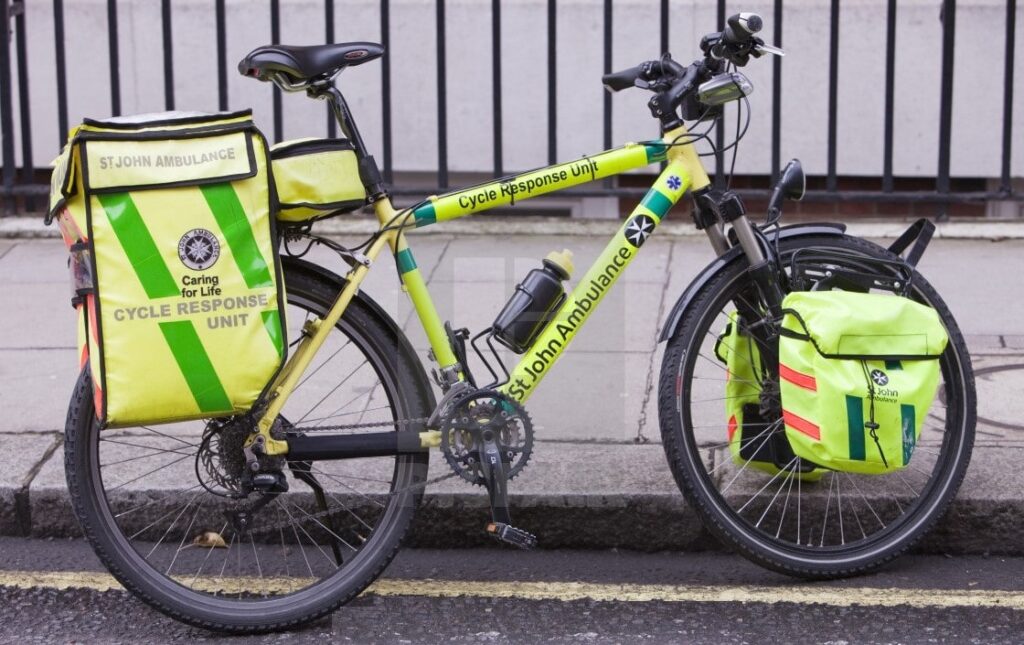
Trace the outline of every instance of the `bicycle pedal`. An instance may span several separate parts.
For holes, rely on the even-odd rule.
[[[529,550],[537,547],[537,539],[534,535],[516,527],[504,523],[494,522],[487,525],[486,530],[489,535],[502,542],[525,550]]]

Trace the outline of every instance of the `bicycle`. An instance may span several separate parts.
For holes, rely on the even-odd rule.
[[[537,544],[535,537],[512,524],[507,485],[526,466],[533,448],[533,428],[524,403],[671,209],[689,191],[694,203],[693,218],[718,254],[675,303],[659,339],[667,342],[658,390],[662,440],[676,483],[713,534],[746,557],[770,569],[805,578],[827,578],[868,572],[902,554],[937,521],[955,495],[969,462],[975,419],[975,392],[970,359],[956,322],[939,295],[914,268],[930,237],[929,225],[919,222],[888,249],[845,234],[845,226],[833,224],[780,225],[783,201],[803,196],[800,162],[790,162],[774,189],[765,223],[753,224],[735,192],[713,188],[695,147],[709,132],[691,133],[684,121],[714,124],[729,101],[747,105],[750,83],[739,70],[753,58],[783,53],[756,37],[762,20],[754,14],[736,14],[725,29],[702,38],[702,57],[685,67],[666,55],[602,78],[611,92],[637,87],[654,93],[648,105],[664,136],[429,198],[409,208],[396,209],[334,78],[346,68],[382,57],[384,48],[371,43],[257,48],[239,63],[242,73],[328,102],[359,160],[359,172],[380,226],[366,242],[353,248],[316,236],[307,228],[286,229],[282,260],[295,344],[291,358],[251,414],[166,427],[103,430],[96,419],[88,370],[83,370],[68,409],[65,450],[67,477],[74,510],[99,557],[126,589],[177,620],[216,630],[250,632],[289,627],[319,618],[354,598],[381,574],[398,550],[426,485],[429,449],[441,449],[451,476],[484,486],[493,516],[485,531],[502,542],[527,549]],[[920,455],[911,469],[880,477],[831,471],[816,477],[794,458],[769,479],[728,459],[721,406],[728,370],[717,357],[723,328],[734,319],[761,351],[766,403],[777,397],[778,366],[772,364],[781,299],[788,291],[822,289],[898,291],[937,310],[951,338],[942,356],[938,402],[918,443]],[[492,327],[474,335],[441,322],[405,232],[654,164],[665,164],[654,184],[570,293],[561,288],[572,270],[568,258],[554,255],[523,284]],[[392,252],[402,282],[429,340],[440,401],[404,333],[359,287],[386,248]],[[343,277],[302,258],[301,243],[327,245],[352,267]],[[479,386],[470,368],[470,347],[492,378]],[[766,445],[783,423],[767,417],[755,439]],[[152,490],[170,485],[181,496],[168,510]],[[524,357],[507,370],[494,340]],[[138,449],[127,458],[104,462],[108,449]],[[239,471],[258,472],[235,496],[220,493],[239,489]],[[144,479],[150,490],[125,489]]]

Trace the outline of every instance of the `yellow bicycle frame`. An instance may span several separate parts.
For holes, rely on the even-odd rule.
[[[687,129],[681,127],[666,133],[661,141],[634,143],[575,161],[550,166],[428,199],[426,203],[404,213],[396,210],[387,196],[373,204],[382,232],[366,251],[366,260],[346,274],[346,285],[325,317],[306,322],[299,345],[270,388],[269,403],[257,426],[266,454],[287,454],[287,442],[273,439],[269,432],[288,398],[333,327],[337,324],[385,245],[392,249],[404,290],[408,293],[442,373],[459,369],[442,322],[403,232],[410,218],[419,227],[483,211],[640,168],[656,162],[667,161],[663,171],[568,297],[556,315],[512,371],[509,380],[498,390],[522,403],[528,398],[635,256],[643,242],[688,189],[702,189],[711,183],[693,146],[687,142]],[[424,447],[437,444],[437,432],[421,433]]]

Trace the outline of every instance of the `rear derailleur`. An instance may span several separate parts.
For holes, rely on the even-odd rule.
[[[532,451],[533,441],[532,423],[526,411],[518,402],[497,391],[484,389],[464,394],[449,404],[440,419],[441,449],[447,462],[454,472],[470,483],[483,486],[487,489],[493,521],[486,526],[487,533],[499,541],[524,549],[531,549],[538,543],[535,536],[512,525],[508,501],[508,483],[526,467]]]

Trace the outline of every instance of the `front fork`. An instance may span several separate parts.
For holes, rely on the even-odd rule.
[[[763,302],[773,321],[782,317],[782,303],[785,293],[782,285],[776,258],[766,254],[754,225],[750,221],[740,198],[734,192],[706,189],[694,194],[694,219],[698,227],[703,229],[716,253],[721,256],[733,248],[725,232],[725,223],[731,224],[737,241],[748,261],[751,284],[743,288],[733,302],[741,318],[751,322],[763,320],[765,316],[755,308],[756,303]],[[762,364],[762,373],[766,376],[762,412],[773,418],[781,414],[781,409],[776,410],[778,374],[778,358],[777,334],[773,325],[755,324],[747,329],[757,342]]]

